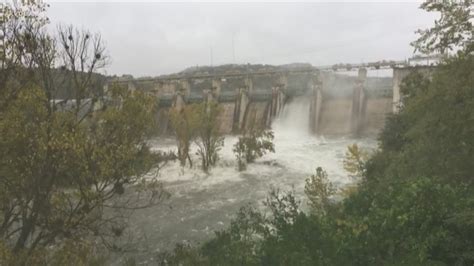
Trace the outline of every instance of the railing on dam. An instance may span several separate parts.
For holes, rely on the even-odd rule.
[[[273,96],[272,92],[260,90],[261,91],[255,91],[248,94],[250,100],[255,102],[266,101],[271,100]],[[171,107],[175,99],[175,96],[170,94],[166,94],[158,97],[158,102],[160,107]],[[220,102],[235,102],[239,95],[236,91],[231,93],[227,92],[228,93],[223,93],[218,96],[216,100]],[[183,97],[183,100],[188,104],[197,103],[201,103],[206,99],[201,95],[196,94],[192,94],[186,97]]]
[[[272,93],[268,91],[264,91],[262,90],[260,91],[255,91],[250,93],[249,96],[250,100],[255,101],[266,101],[272,98]]]

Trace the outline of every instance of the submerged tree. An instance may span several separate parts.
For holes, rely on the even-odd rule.
[[[10,27],[13,33],[7,36],[8,49],[3,61],[2,78],[2,108],[0,112],[0,205],[0,250],[1,264],[49,264],[51,247],[61,248],[69,240],[77,244],[89,238],[97,237],[110,247],[110,238],[121,235],[125,224],[122,211],[145,207],[156,203],[166,195],[161,186],[153,177],[145,179],[145,175],[167,158],[163,154],[152,152],[146,142],[154,128],[153,119],[155,100],[141,93],[133,93],[120,89],[111,89],[110,99],[116,99],[120,104],[114,105],[108,104],[101,91],[94,91],[97,80],[92,77],[107,63],[104,47],[99,36],[93,37],[86,31],[77,31],[72,27],[60,28],[59,40],[48,35],[37,17],[20,12],[18,8],[34,10],[29,6],[10,7],[8,16],[2,27]],[[73,99],[58,99],[54,96],[61,83],[59,77],[73,80]],[[4,76],[5,71],[17,74]]]
[[[178,158],[180,162],[181,166],[185,166],[187,160],[191,168],[192,166],[192,160],[189,153],[190,151],[190,146],[195,137],[197,133],[198,119],[197,105],[187,105],[180,110],[172,110],[170,113],[170,117],[173,128],[174,129],[177,142],[178,150]]]
[[[239,171],[245,170],[248,163],[253,163],[256,159],[261,157],[268,152],[275,152],[273,141],[274,137],[272,130],[263,130],[251,128],[242,135],[234,146],[233,150],[237,158],[238,166]]]
[[[218,116],[221,110],[217,102],[204,102],[196,106],[197,123],[197,127],[195,143],[198,147],[197,154],[200,156],[202,164],[201,164],[203,171],[208,172],[210,167],[215,165],[219,158],[218,152],[219,152],[224,144],[224,138],[219,130]]]

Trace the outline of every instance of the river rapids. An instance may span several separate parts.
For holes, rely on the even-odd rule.
[[[272,188],[277,188],[283,191],[293,191],[301,202],[305,203],[304,190],[305,179],[315,172],[316,167],[322,167],[328,174],[329,178],[339,189],[354,181],[343,168],[343,161],[348,145],[356,143],[362,147],[373,149],[376,145],[374,138],[354,139],[347,137],[327,138],[313,136],[309,131],[309,101],[303,97],[287,104],[272,126],[275,136],[274,142],[276,151],[265,155],[253,164],[249,164],[245,171],[238,173],[236,159],[232,149],[238,138],[234,136],[226,136],[224,146],[220,153],[220,159],[217,166],[207,175],[200,170],[198,157],[194,158],[195,165],[193,169],[179,167],[179,162],[170,163],[160,170],[158,178],[171,195],[169,199],[156,206],[135,212],[130,219],[131,231],[134,235],[133,244],[135,251],[128,255],[135,257],[143,264],[153,264],[158,252],[172,249],[176,243],[188,243],[196,245],[214,236],[214,230],[226,229],[239,208],[249,203],[261,208],[263,202]],[[152,141],[153,148],[159,150],[176,150],[175,139],[161,139]]]

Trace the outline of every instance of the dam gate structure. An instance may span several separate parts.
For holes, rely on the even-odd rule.
[[[141,90],[157,98],[159,109],[157,117],[161,135],[170,133],[169,112],[173,109],[180,109],[189,104],[211,101],[217,101],[221,107],[221,113],[219,117],[219,130],[224,134],[237,134],[244,131],[252,125],[268,128],[289,101],[300,97],[309,98],[309,114],[308,121],[311,132],[316,135],[347,135],[358,137],[377,134],[383,127],[386,115],[398,111],[401,103],[400,86],[402,79],[411,72],[421,68],[410,66],[410,61],[381,61],[374,63],[349,65],[343,64],[325,67],[306,67],[282,70],[252,71],[241,73],[186,75],[176,75],[156,78],[122,79],[112,79],[107,82],[105,90],[112,85],[126,86],[130,91]],[[373,69],[393,69],[393,77],[367,77],[367,71]],[[341,75],[338,71],[357,70],[357,76]],[[421,67],[424,74],[429,74],[433,66]]]

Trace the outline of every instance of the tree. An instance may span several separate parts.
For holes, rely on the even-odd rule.
[[[474,58],[472,54],[461,53],[447,59],[433,72],[430,80],[415,72],[404,80],[402,90],[406,95],[404,105],[399,114],[394,115],[387,121],[380,138],[380,150],[371,157],[365,165],[365,174],[357,192],[352,194],[345,200],[343,208],[344,240],[347,252],[362,264],[384,264],[401,263],[415,265],[469,265],[473,263],[472,251],[474,230],[473,222],[473,175],[474,143],[471,137],[474,133],[474,124],[471,118],[474,114],[474,96],[473,77]],[[364,246],[357,245],[364,242]]]
[[[99,99],[102,95],[100,90],[95,90],[91,83],[95,80],[93,74],[107,65],[109,61],[109,57],[106,53],[105,46],[101,38],[100,34],[92,34],[86,30],[79,30],[71,25],[69,26],[58,26],[59,44],[61,51],[59,55],[61,62],[61,69],[68,70],[65,74],[72,82],[73,99],[75,100],[75,110],[78,114],[86,103],[82,102],[89,97],[92,107]]]
[[[315,175],[311,175],[306,181],[304,192],[309,201],[309,204],[313,212],[319,214],[325,214],[331,204],[331,197],[336,193],[336,189],[333,184],[329,181],[327,173],[321,167],[317,167]]]
[[[6,3],[2,5],[2,19],[0,23],[0,28],[3,43],[0,49],[0,56],[1,60],[0,65],[0,87],[1,91],[0,98],[0,111],[6,109],[11,101],[15,99],[21,88],[29,83],[33,82],[32,77],[34,76],[37,63],[33,59],[32,48],[37,50],[37,39],[32,37],[31,33],[35,33],[34,37],[48,23],[48,19],[44,13],[46,5],[39,3],[30,3],[26,5],[19,4],[16,1],[11,4]]]
[[[7,57],[8,67],[15,70],[18,75],[8,77],[5,90],[10,94],[2,99],[6,105],[0,111],[0,203],[0,234],[2,245],[22,264],[34,264],[34,259],[40,256],[48,260],[51,247],[58,247],[70,240],[78,244],[90,238],[100,238],[107,247],[112,247],[110,240],[121,235],[125,226],[124,211],[145,207],[158,202],[167,195],[154,177],[144,177],[153,169],[159,169],[160,163],[167,159],[166,154],[152,152],[146,141],[154,131],[153,115],[155,111],[155,101],[141,92],[132,93],[119,88],[112,88],[110,96],[104,98],[101,91],[93,91],[95,80],[91,77],[106,64],[105,52],[100,38],[91,38],[86,31],[81,32],[69,27],[65,31],[60,30],[59,41],[47,34],[41,23],[29,16],[8,16],[7,25],[15,25]],[[74,98],[71,105],[61,105],[54,95],[60,83],[54,76],[59,73],[64,79],[73,78]],[[18,81],[25,72],[29,73],[23,82]],[[11,14],[23,14],[12,7]],[[97,108],[100,100],[103,104],[103,108]],[[21,55],[19,59],[15,51],[19,51]],[[15,263],[7,260],[6,265]],[[56,71],[59,66],[63,72]]]
[[[224,144],[224,138],[219,131],[218,125],[218,117],[220,110],[218,103],[210,101],[212,102],[204,102],[196,106],[197,124],[197,137],[195,142],[198,147],[197,154],[201,157],[202,167],[203,171],[208,172],[211,166],[215,165],[219,158],[218,153]]]
[[[473,28],[474,10],[473,0],[449,1],[426,0],[421,6],[421,8],[429,12],[440,12],[440,18],[435,21],[434,27],[426,30],[418,30],[417,33],[421,36],[411,44],[415,47],[415,52],[419,51],[423,53],[432,53],[437,52],[442,53],[455,50],[460,49],[468,53],[474,50],[474,43],[473,38],[474,32]]]
[[[346,151],[346,155],[343,161],[343,166],[346,171],[353,175],[357,177],[361,177],[365,176],[365,170],[366,172],[365,165],[366,163],[369,158],[369,154],[365,151],[361,149],[358,145],[354,143],[354,144],[348,146],[348,150]]]
[[[233,151],[237,157],[238,167],[239,171],[245,170],[248,163],[253,163],[256,159],[261,157],[268,152],[275,152],[273,141],[274,137],[273,132],[269,130],[262,130],[251,128],[244,133],[241,137],[239,137],[238,141],[234,146]]]
[[[161,264],[168,265],[347,265],[351,260],[337,264],[341,259],[334,254],[338,247],[333,236],[337,233],[324,220],[323,216],[314,217],[307,215],[300,210],[298,201],[292,192],[281,192],[273,189],[263,204],[269,210],[264,212],[251,205],[243,206],[232,220],[228,229],[215,232],[215,238],[208,241],[198,248],[194,247],[178,245],[176,249],[171,253],[162,254],[161,258],[166,259]]]
[[[192,160],[189,154],[191,142],[195,139],[196,135],[198,118],[197,105],[187,105],[180,110],[174,110],[170,111],[170,118],[175,134],[177,140],[178,152],[178,159],[180,160],[181,166],[185,166],[187,160],[191,168],[192,166]]]
[[[391,177],[404,178],[422,176],[450,178],[454,181],[471,179],[474,169],[471,162],[474,158],[473,141],[471,137],[474,131],[474,125],[470,119],[473,115],[474,101],[473,79],[474,57],[471,55],[452,58],[438,67],[433,74],[430,83],[415,73],[403,83],[402,90],[407,92],[407,99],[399,115],[387,121],[386,125],[381,134],[381,146],[385,152],[379,154],[373,159],[380,160],[375,164],[369,162],[367,171],[372,172],[384,169],[376,175],[369,173],[371,178]],[[386,167],[380,167],[381,163],[386,163]],[[414,78],[420,80],[415,82]]]

